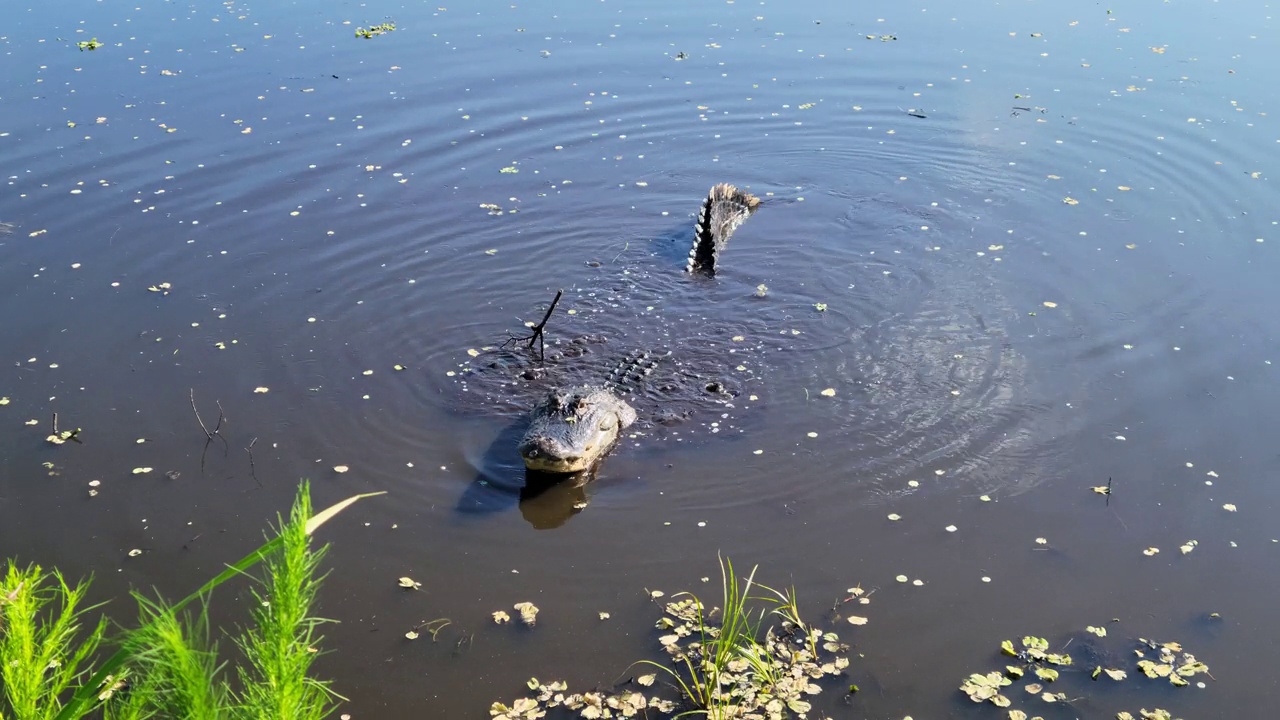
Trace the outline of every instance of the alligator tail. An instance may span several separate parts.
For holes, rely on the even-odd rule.
[[[758,198],[727,183],[720,183],[711,188],[699,211],[694,231],[694,237],[688,260],[687,271],[714,275],[718,253],[726,246],[731,235],[755,210],[759,204]]]

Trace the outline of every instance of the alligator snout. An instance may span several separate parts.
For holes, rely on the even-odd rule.
[[[556,473],[569,473],[585,470],[596,457],[591,452],[593,446],[587,446],[578,451],[570,448],[563,443],[549,437],[540,436],[538,437],[526,437],[521,443],[518,448],[527,468],[531,470]]]

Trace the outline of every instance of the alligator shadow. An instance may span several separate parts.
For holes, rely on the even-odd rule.
[[[528,427],[528,420],[524,420],[509,426],[500,432],[476,463],[477,474],[458,500],[455,511],[462,515],[485,516],[508,511],[516,505],[525,520],[536,529],[552,529],[560,527],[586,507],[589,501],[585,486],[595,478],[595,468],[583,472],[570,474],[553,474],[528,471],[515,450]]]

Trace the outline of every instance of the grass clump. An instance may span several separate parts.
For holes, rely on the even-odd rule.
[[[563,682],[544,683],[532,678],[528,685],[533,695],[517,699],[512,705],[493,703],[489,714],[496,720],[525,720],[544,717],[551,708],[563,708],[584,718],[639,717],[680,712],[674,717],[701,716],[711,719],[779,720],[808,714],[813,708],[806,698],[822,691],[817,682],[827,675],[839,675],[849,666],[848,658],[834,655],[849,650],[836,634],[810,626],[801,619],[795,590],[779,591],[755,581],[756,567],[744,578],[739,578],[728,559],[721,559],[722,606],[709,609],[695,594],[685,592],[671,597],[655,627],[664,633],[658,640],[672,659],[670,665],[646,659],[638,663],[655,671],[632,678],[638,688],[624,688],[619,692],[569,693]],[[680,697],[672,698],[650,691],[659,676],[666,676]],[[650,597],[658,602],[666,594],[652,590]]]
[[[261,546],[176,604],[134,593],[140,611],[137,626],[108,641],[106,618],[86,626],[86,615],[99,606],[83,606],[88,582],[72,586],[57,571],[47,572],[38,566],[21,567],[10,559],[0,583],[0,720],[75,720],[90,716],[113,720],[143,720],[156,717],[243,720],[311,720],[328,716],[341,698],[311,672],[320,639],[314,605],[322,578],[318,569],[326,548],[312,549],[309,538],[316,528],[364,495],[354,497],[313,515],[307,484],[302,484],[288,520],[279,519],[277,531]],[[207,611],[210,594],[218,586],[262,563],[249,624],[232,638],[241,658],[232,671],[220,658],[217,643],[211,639]],[[96,665],[91,659],[109,644],[117,650]]]
[[[75,685],[83,674],[89,658],[102,642],[107,623],[103,618],[82,634],[85,616],[97,606],[83,606],[88,583],[69,585],[59,572],[45,570],[37,565],[20,566],[9,559],[0,587],[0,708],[0,720],[52,720],[60,709],[59,698]]]
[[[651,661],[640,661],[671,676],[693,708],[680,715],[702,715],[712,720],[745,717],[778,719],[808,713],[812,706],[806,698],[822,691],[814,681],[843,672],[848,665],[847,657],[822,658],[822,652],[837,653],[848,649],[834,632],[826,632],[805,623],[800,617],[795,590],[780,591],[755,581],[756,567],[743,580],[739,580],[729,559],[721,559],[722,607],[708,610],[700,598],[689,592],[677,594],[665,608],[666,614],[658,621],[658,628],[672,631],[659,639],[673,659],[673,668]],[[780,622],[765,627],[765,619],[775,619]]]
[[[267,560],[263,591],[253,590],[256,603],[252,612],[252,623],[236,641],[249,663],[238,670],[245,691],[241,700],[250,717],[290,718],[300,720],[325,717],[333,707],[334,696],[327,683],[316,680],[310,674],[320,640],[316,627],[323,622],[311,614],[321,582],[317,569],[326,549],[311,550],[305,524],[312,514],[309,500],[302,496],[295,505],[289,522],[282,525],[280,532],[283,543],[281,551]]]

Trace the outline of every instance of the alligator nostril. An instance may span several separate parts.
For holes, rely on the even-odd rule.
[[[537,448],[530,448],[525,452],[525,456],[530,458],[534,458],[538,456],[539,452]]]

